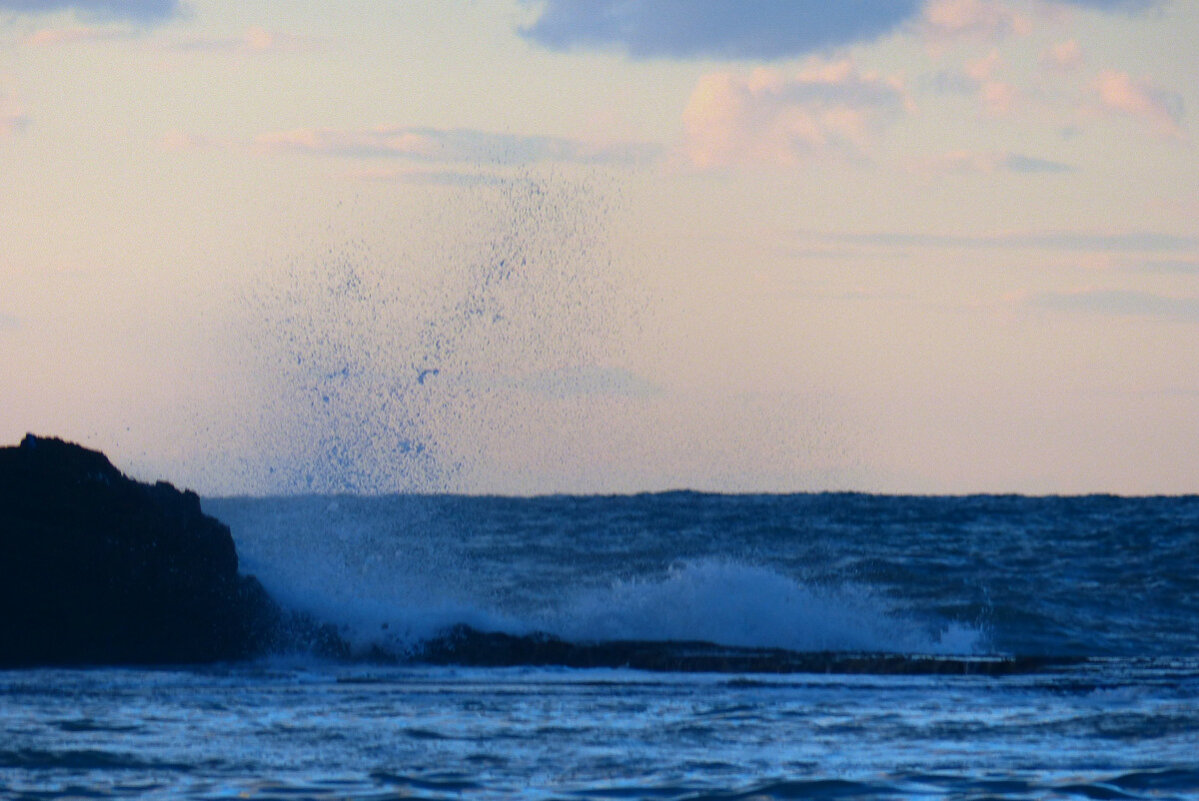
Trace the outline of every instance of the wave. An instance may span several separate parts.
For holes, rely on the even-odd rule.
[[[768,567],[721,559],[706,559],[672,565],[664,577],[617,580],[605,588],[581,591],[567,598],[560,609],[544,618],[544,629],[573,641],[634,640],[665,641],[694,640],[729,646],[785,649],[795,651],[860,651],[971,655],[979,653],[986,638],[983,629],[950,621],[936,627],[925,626],[897,611],[867,587],[859,585],[811,586]]]
[[[367,593],[361,582],[354,582],[352,592],[331,584],[296,592],[296,586],[281,582],[268,565],[260,565],[267,587],[286,603],[334,624],[359,652],[377,647],[395,653],[420,651],[422,644],[458,627],[523,636],[542,634],[577,643],[618,642],[702,642],[735,648],[780,649],[796,652],[863,652],[977,656],[984,652],[985,630],[952,621],[933,628],[893,610],[866,587],[811,587],[766,567],[716,560],[674,565],[660,578],[615,579],[605,587],[574,590],[546,609],[519,613],[484,597],[486,590],[473,597],[458,584],[438,585],[426,576],[400,575]],[[469,575],[459,579],[469,585]]]
[[[703,642],[731,648],[782,649],[794,652],[863,652],[969,656],[984,654],[988,635],[983,627],[909,612],[864,584],[808,582],[778,566],[725,555],[668,561],[627,558],[636,568],[625,571],[591,557],[590,549],[576,547],[571,556],[539,553],[538,546],[508,544],[482,557],[454,532],[438,530],[437,522],[378,500],[365,505],[314,498],[218,505],[217,513],[231,524],[245,570],[255,574],[280,602],[334,624],[359,653],[378,648],[390,653],[412,653],[457,626],[520,637],[537,634],[575,643],[624,642]]]

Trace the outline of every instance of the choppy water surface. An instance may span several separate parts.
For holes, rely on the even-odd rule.
[[[338,624],[357,641],[402,649],[456,621],[513,633],[542,630],[579,641],[613,638],[702,639],[733,645],[907,653],[1069,655],[1083,661],[1007,677],[689,674],[526,667],[494,669],[318,662],[295,655],[260,664],[174,670],[95,669],[0,672],[0,794],[7,797],[326,798],[1199,798],[1199,499],[882,498],[867,496],[710,496],[681,493],[641,497],[512,499],[423,497],[213,500],[204,507],[231,524],[245,568],[260,575],[273,592]]]

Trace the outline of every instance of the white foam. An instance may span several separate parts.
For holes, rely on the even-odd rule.
[[[802,651],[875,651],[973,654],[981,638],[978,630],[955,623],[940,631],[932,631],[901,614],[890,611],[887,603],[862,586],[811,587],[769,568],[722,560],[705,560],[673,566],[664,578],[616,582],[604,590],[581,592],[544,620],[547,628],[571,640],[639,639],[650,640],[699,640],[734,646],[787,648]]]
[[[255,574],[280,602],[338,625],[344,635],[361,648],[376,644],[403,651],[459,622],[483,630],[523,634],[541,630],[573,641],[630,640],[705,641],[732,646],[783,648],[802,651],[880,651],[910,653],[969,654],[978,653],[984,639],[979,629],[953,621],[937,626],[918,621],[866,586],[809,584],[769,566],[716,558],[677,563],[657,575],[610,581],[588,574],[586,564],[552,582],[542,582],[519,601],[510,588],[535,580],[527,555],[513,554],[501,564],[468,558],[455,531],[430,525],[414,504],[384,499],[335,501],[291,498],[244,504],[223,502],[218,510],[232,525],[245,570]]]

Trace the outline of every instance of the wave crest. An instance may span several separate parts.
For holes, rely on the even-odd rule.
[[[605,589],[584,591],[567,600],[559,611],[546,617],[543,628],[566,639],[580,641],[621,640],[705,641],[730,646],[783,648],[796,651],[874,651],[939,654],[976,654],[984,638],[982,631],[956,622],[933,628],[896,611],[867,587],[852,585],[836,587],[810,586],[769,568],[730,561],[710,559],[676,564],[663,578],[617,581]]]

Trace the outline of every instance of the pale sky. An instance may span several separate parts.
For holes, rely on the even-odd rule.
[[[679,488],[734,491],[851,490],[895,492],[1164,493],[1199,492],[1199,163],[1193,114],[1199,102],[1199,3],[1188,0],[533,0],[294,2],[207,0],[0,0],[0,443],[15,444],[26,431],[59,435],[105,451],[123,470],[214,494],[324,491],[622,492]]]

